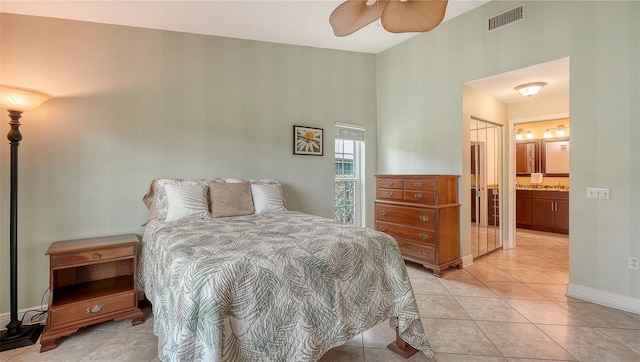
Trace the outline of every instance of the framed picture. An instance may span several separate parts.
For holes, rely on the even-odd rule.
[[[319,128],[301,126],[293,125],[294,133],[294,154],[303,155],[310,155],[323,156],[323,129]]]

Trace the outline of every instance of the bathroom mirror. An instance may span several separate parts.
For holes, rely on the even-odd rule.
[[[542,155],[542,173],[546,176],[560,176],[569,177],[569,163],[570,143],[568,137],[558,137],[560,138],[544,139],[543,138],[541,147]]]
[[[519,176],[527,176],[533,173],[539,172],[538,144],[539,140],[528,140],[524,141],[516,141],[516,174]]]

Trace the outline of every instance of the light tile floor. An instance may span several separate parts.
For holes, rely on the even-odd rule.
[[[640,315],[633,314],[570,298],[565,296],[568,279],[568,236],[524,230],[518,230],[518,248],[510,250],[500,250],[475,261],[473,265],[461,270],[451,269],[445,272],[442,278],[436,278],[428,271],[416,264],[407,265],[424,326],[435,355],[434,361],[442,362],[459,361],[633,361],[640,362]],[[108,322],[86,328],[71,336],[60,340],[57,349],[39,354],[39,344],[0,353],[0,361],[157,361],[157,339],[152,332],[153,314],[146,308],[144,324],[132,328],[129,321]],[[331,350],[322,358],[322,362],[345,361],[387,362],[404,360],[385,348],[394,338],[394,331],[384,322],[350,341],[344,346]],[[411,361],[429,361],[422,353],[412,356]]]

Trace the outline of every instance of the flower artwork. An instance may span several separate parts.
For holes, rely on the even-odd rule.
[[[323,129],[310,127],[294,126],[294,154],[305,155],[312,155],[323,156]]]

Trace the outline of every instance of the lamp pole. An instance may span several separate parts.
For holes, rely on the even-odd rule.
[[[19,129],[22,111],[8,111],[11,119],[10,123],[11,128],[6,138],[10,141],[11,146],[10,157],[10,258],[10,322],[7,326],[7,335],[18,335],[21,328],[21,323],[17,317],[17,297],[18,293],[17,286],[17,265],[18,261],[17,246],[17,216],[18,158],[18,150],[19,142],[23,139]]]
[[[0,332],[0,351],[32,345],[37,341],[44,327],[42,324],[22,325],[22,321],[18,319],[18,241],[17,237],[18,227],[18,147],[22,137],[19,129],[21,125],[19,121],[23,112],[36,108],[51,97],[47,94],[29,89],[10,86],[0,85],[0,108],[8,110],[11,119],[9,123],[10,127],[7,137],[11,145],[10,158],[10,266],[10,321],[6,326],[6,331]]]

